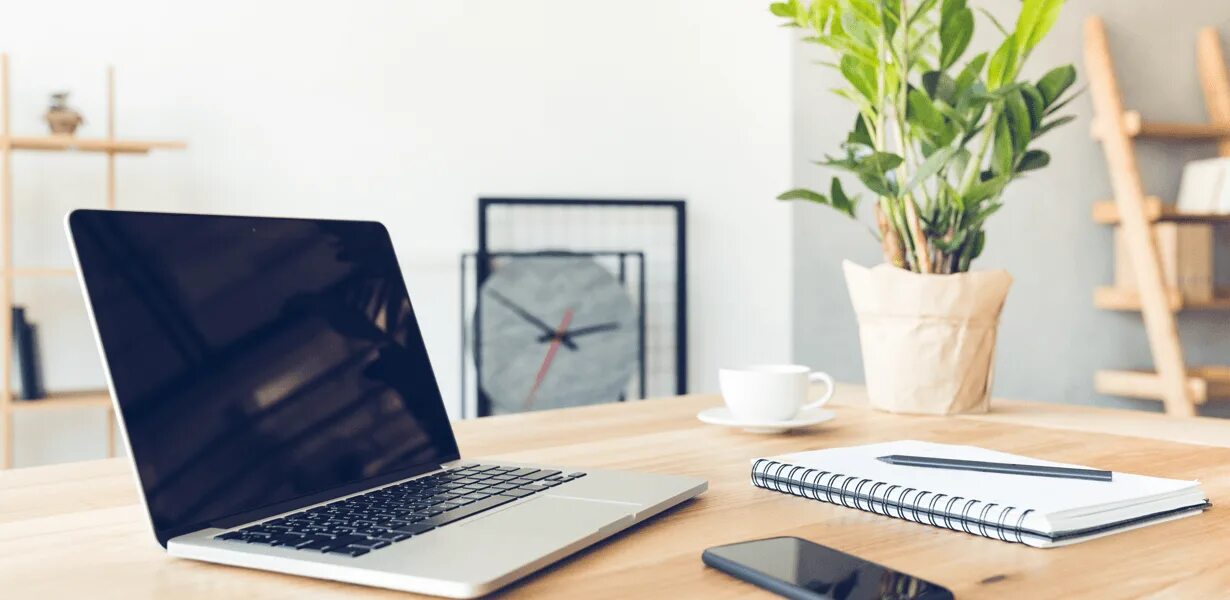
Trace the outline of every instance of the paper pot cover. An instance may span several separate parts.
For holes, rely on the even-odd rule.
[[[989,403],[998,319],[1013,278],[1004,270],[942,275],[922,275],[884,264],[869,269],[845,260],[843,266],[851,299],[858,319],[866,385],[872,407],[892,412],[919,414],[947,414],[987,412]]]

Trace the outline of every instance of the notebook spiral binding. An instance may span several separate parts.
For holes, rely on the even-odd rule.
[[[761,488],[925,524],[1009,542],[1024,543],[1024,535],[1030,533],[1021,527],[1031,510],[928,491],[845,474],[798,466],[760,458],[752,466],[752,484]]]

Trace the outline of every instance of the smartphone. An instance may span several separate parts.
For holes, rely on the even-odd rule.
[[[942,586],[797,537],[777,537],[713,547],[703,551],[702,561],[709,566],[788,598],[804,600],[952,600],[953,594]]]

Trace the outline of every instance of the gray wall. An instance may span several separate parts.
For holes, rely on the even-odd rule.
[[[1111,197],[1109,180],[1100,147],[1089,137],[1090,101],[1088,94],[1069,105],[1079,120],[1049,134],[1042,144],[1054,157],[1049,168],[1013,183],[1006,193],[1006,205],[988,226],[988,246],[976,269],[1005,268],[1016,278],[1001,320],[995,387],[997,396],[1161,410],[1159,403],[1100,396],[1092,388],[1095,369],[1149,367],[1151,359],[1139,314],[1095,310],[1091,303],[1092,288],[1112,282],[1112,230],[1092,223],[1089,210],[1096,199]],[[1195,121],[1207,119],[1194,64],[1195,33],[1203,26],[1216,25],[1223,34],[1223,46],[1230,48],[1230,4],[1223,0],[1191,0],[1165,3],[1147,0],[1082,0],[1069,2],[1050,35],[1034,52],[1024,73],[1033,79],[1057,64],[1075,63],[1083,86],[1082,31],[1085,16],[1100,13],[1105,21],[1126,105],[1156,120]],[[878,246],[863,223],[852,222],[820,206],[794,206],[794,348],[796,360],[850,381],[863,379],[856,324],[839,267],[845,257],[869,266],[881,261]],[[797,43],[794,53],[794,184],[826,187],[829,173],[809,162],[837,149],[855,112],[829,90],[839,84],[837,74],[813,62],[825,55],[816,45]],[[1142,142],[1138,152],[1147,191],[1171,200],[1176,195],[1183,162],[1215,154],[1212,145]],[[1180,331],[1190,363],[1230,364],[1230,316],[1224,312],[1180,315]],[[1217,249],[1218,277],[1224,286],[1230,278],[1230,228],[1222,228]],[[1018,0],[974,0],[1007,24],[1015,21]],[[971,49],[994,49],[1000,36],[981,14]],[[1204,413],[1230,417],[1230,406],[1208,408]]]

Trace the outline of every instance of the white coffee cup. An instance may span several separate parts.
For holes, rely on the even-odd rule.
[[[768,364],[736,368],[727,368],[719,370],[719,384],[725,402],[733,417],[750,422],[791,421],[801,410],[818,408],[830,400],[835,390],[834,380],[824,372],[814,372],[807,366],[783,364]],[[821,398],[813,402],[807,403],[809,385],[816,381],[825,382],[827,389]]]

